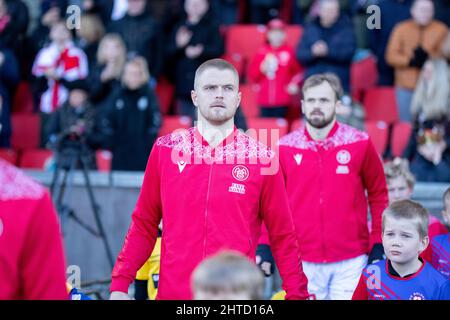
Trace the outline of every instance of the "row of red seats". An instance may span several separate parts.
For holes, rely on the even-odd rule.
[[[1,158],[19,167],[26,169],[46,170],[47,171],[51,170],[54,162],[53,159],[53,151],[46,149],[26,149],[22,150],[6,149],[0,149],[0,158]],[[98,150],[96,153],[96,162],[98,171],[107,172],[111,171],[111,167],[112,153],[107,150]]]
[[[30,139],[30,137],[38,137],[39,129],[39,117],[34,115],[20,115],[20,118],[25,117],[29,117],[27,124],[29,125],[19,127],[27,130],[17,130],[15,135],[13,146],[14,150],[0,150],[0,157],[5,159],[21,167],[25,168],[46,169],[49,165],[52,155],[51,151],[38,148],[38,139]],[[298,119],[289,125],[288,121],[284,119],[258,118],[249,118],[247,127],[252,128],[246,132],[251,136],[270,146],[274,146],[280,137],[300,127],[302,120]],[[388,143],[389,133],[389,124],[383,121],[365,121],[366,130],[371,138],[379,154],[382,155]],[[395,156],[401,156],[408,143],[412,128],[410,123],[404,122],[398,122],[392,125],[392,137],[391,142],[392,154]],[[164,124],[160,131],[159,135],[161,136],[169,133],[176,129],[183,128],[189,128],[191,124],[190,119],[186,117],[168,116],[164,118]],[[97,165],[100,171],[110,171],[110,162],[112,157],[109,151],[101,150],[96,153]],[[24,133],[23,139],[19,138],[21,133]],[[31,146],[30,141],[37,142],[37,143]],[[29,128],[36,130],[33,134]],[[16,117],[14,121],[19,121]]]

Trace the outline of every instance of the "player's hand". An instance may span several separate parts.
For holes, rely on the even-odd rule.
[[[110,296],[110,300],[131,300],[131,299],[128,294],[123,292],[117,291],[113,291]]]

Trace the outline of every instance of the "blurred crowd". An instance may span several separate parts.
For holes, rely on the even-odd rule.
[[[58,145],[68,137],[83,136],[92,150],[107,149],[113,153],[112,170],[144,170],[149,153],[163,123],[163,115],[185,115],[195,121],[196,113],[190,97],[195,71],[202,62],[212,58],[226,57],[226,30],[236,24],[265,25],[265,42],[244,68],[241,81],[258,85],[257,101],[261,117],[288,118],[293,99],[300,100],[299,93],[303,79],[315,73],[332,72],[340,78],[344,91],[341,95],[342,106],[337,119],[364,130],[365,113],[361,98],[354,95],[351,79],[351,64],[370,55],[376,59],[377,86],[394,87],[399,121],[411,123],[411,136],[403,154],[411,163],[411,169],[419,181],[450,181],[450,77],[449,73],[450,47],[450,0],[213,0],[0,0],[0,87],[1,123],[0,148],[11,148],[11,114],[18,84],[27,83],[33,96],[33,111],[41,116],[41,148]],[[167,83],[173,87],[173,102],[165,111],[155,90],[160,83]],[[302,34],[295,48],[288,44],[286,30],[291,25],[302,26]],[[66,9],[75,4],[81,9],[80,26],[71,30],[67,26],[73,12]],[[240,110],[235,116],[238,128],[247,129],[246,117]],[[381,15],[373,17],[366,9],[372,5],[378,5]],[[380,28],[370,28],[369,18],[379,22]],[[389,150],[385,150],[384,157],[389,159]]]

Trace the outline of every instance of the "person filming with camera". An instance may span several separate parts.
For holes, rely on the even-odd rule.
[[[86,80],[77,80],[66,83],[69,90],[69,98],[60,108],[53,112],[46,128],[49,138],[47,145],[56,152],[56,155],[61,159],[68,150],[73,150],[82,152],[88,168],[91,169],[96,169],[94,150],[98,148],[100,143],[94,133],[96,112],[94,107],[89,102],[89,88]]]

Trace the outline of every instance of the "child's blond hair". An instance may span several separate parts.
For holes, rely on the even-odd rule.
[[[392,179],[399,177],[403,177],[406,181],[408,186],[411,190],[414,188],[415,181],[415,177],[409,169],[409,163],[407,159],[396,158],[392,161],[384,163],[384,172],[386,177],[387,183]]]
[[[429,213],[422,205],[417,202],[410,200],[399,200],[401,201],[396,201],[389,205],[384,211],[382,217],[382,231],[384,232],[387,217],[395,219],[404,219],[413,221],[413,220],[417,221],[417,229],[421,238],[428,236]]]
[[[259,300],[263,299],[264,283],[264,278],[260,269],[246,257],[237,252],[231,251],[223,251],[220,253],[206,259],[195,269],[192,278],[192,284],[194,293],[200,291],[214,293],[248,293],[249,298],[253,300]]]

